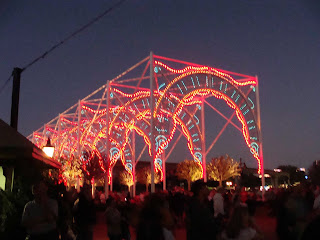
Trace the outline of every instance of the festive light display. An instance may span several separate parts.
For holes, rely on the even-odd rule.
[[[132,80],[118,80],[119,77],[111,81],[109,92],[109,109],[106,108],[107,94],[105,85],[87,97],[71,108],[74,113],[69,110],[44,126],[42,130],[36,131],[29,138],[39,147],[45,145],[48,136],[57,149],[55,158],[68,160],[77,158],[82,169],[86,174],[91,175],[87,169],[91,161],[98,159],[100,169],[108,175],[108,182],[111,183],[112,175],[112,169],[119,158],[129,175],[134,179],[135,160],[133,154],[133,148],[131,136],[134,132],[141,136],[148,149],[148,153],[152,157],[152,146],[154,146],[154,169],[159,175],[162,181],[164,176],[163,165],[165,160],[161,156],[171,144],[177,131],[180,131],[187,140],[187,146],[196,163],[201,167],[203,177],[204,172],[203,166],[206,152],[202,126],[201,107],[205,98],[211,96],[222,100],[233,110],[241,126],[241,131],[247,146],[258,163],[258,174],[263,168],[263,159],[260,155],[261,146],[260,129],[257,120],[258,115],[255,97],[257,85],[257,78],[238,74],[243,79],[237,80],[230,74],[214,68],[205,66],[194,66],[190,65],[177,70],[162,62],[154,59],[154,77],[156,89],[153,91],[154,107],[152,111],[150,91],[146,90],[139,85],[144,77],[147,67],[140,78],[136,78],[138,82],[136,87],[129,84]],[[103,91],[102,97],[96,98],[95,94],[100,94],[99,90]],[[151,129],[151,117],[153,121],[153,129]],[[71,176],[69,173],[62,176]]]
[[[154,114],[154,117],[160,110],[160,105],[166,100],[166,96],[171,95],[175,90],[173,89],[179,89],[181,94],[176,96],[181,97],[180,101],[175,104],[168,110],[172,112],[174,118],[184,105],[192,101],[196,95],[205,96],[210,93],[215,97],[219,99],[223,99],[231,108],[236,110],[236,115],[242,126],[242,133],[249,149],[258,162],[258,171],[260,174],[261,168],[261,159],[259,156],[259,146],[256,141],[258,138],[257,125],[255,119],[255,115],[253,111],[254,107],[253,101],[245,96],[245,95],[237,86],[256,85],[256,81],[236,82],[230,75],[222,73],[212,68],[206,67],[194,67],[190,66],[180,70],[175,70],[160,62],[155,61],[156,65],[163,67],[171,72],[178,73],[180,74],[169,83],[162,92],[156,103]],[[188,145],[190,151],[192,154],[192,149],[190,149],[190,145]]]

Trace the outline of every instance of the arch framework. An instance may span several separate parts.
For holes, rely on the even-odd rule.
[[[226,127],[231,125],[240,131],[248,148],[257,162],[258,173],[262,176],[264,186],[264,176],[258,78],[214,68],[154,55],[151,53],[148,57],[139,62],[86,97],[31,134],[28,138],[40,148],[44,146],[49,136],[56,150],[54,158],[58,160],[71,163],[77,159],[87,175],[94,177],[94,173],[92,169],[93,161],[98,162],[99,170],[105,174],[107,182],[112,185],[112,169],[116,162],[120,160],[135,182],[135,167],[145,150],[150,154],[152,179],[155,173],[159,173],[165,189],[165,163],[182,136],[187,139],[187,144],[190,154],[201,167],[204,179],[206,182],[206,157]],[[209,145],[205,137],[205,105],[226,119],[226,123],[214,140]],[[220,99],[228,105],[233,112],[231,116],[227,117],[208,102],[209,97]],[[140,152],[138,158],[136,152],[136,135],[141,137],[145,145]],[[154,181],[150,189],[154,192]]]

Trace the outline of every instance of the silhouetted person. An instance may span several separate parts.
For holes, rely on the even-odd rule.
[[[193,196],[187,210],[187,240],[199,240],[197,239],[205,240],[212,240],[216,239],[217,230],[217,226],[215,225],[213,217],[207,205],[207,199],[209,191],[204,183],[200,181],[193,182],[192,188]]]
[[[137,229],[137,240],[174,240],[174,237],[170,229],[173,225],[173,219],[171,214],[169,210],[169,203],[165,200],[163,196],[156,194],[152,194],[147,197],[145,201],[142,209],[140,214],[139,223]]]
[[[253,223],[251,223],[247,206],[244,204],[240,204],[242,205],[239,205],[234,209],[229,222],[228,223],[225,230],[222,233],[221,239],[224,240],[253,240],[262,239],[262,237],[255,228]]]
[[[257,204],[257,197],[255,192],[252,192],[248,194],[248,198],[246,202],[246,203],[248,207],[248,211],[250,216],[253,217],[255,215]]]
[[[34,200],[29,202],[25,206],[24,211],[22,217],[22,224],[26,229],[30,240],[58,240],[59,236],[56,224],[58,216],[58,205],[57,201],[49,198],[47,194],[48,188],[45,182],[41,180],[34,185],[32,191],[34,196]]]
[[[72,210],[73,204],[72,193],[70,192],[65,191],[60,195],[59,204],[59,220],[58,218],[59,231],[61,236],[61,240],[73,240],[75,239],[75,235],[74,231]]]
[[[172,202],[171,200],[172,205],[171,203],[172,210],[176,218],[177,223],[181,226],[182,225],[183,215],[185,204],[185,197],[182,193],[178,192],[171,197]]]
[[[93,225],[95,222],[95,211],[92,197],[91,195],[90,186],[86,185],[84,185],[79,194],[79,197],[76,201],[74,207],[74,216],[78,234],[77,239],[78,240],[92,240],[93,236]]]
[[[302,236],[301,240],[307,240],[316,239],[320,239],[320,215],[313,220],[313,221],[308,224],[303,233]]]
[[[121,214],[116,205],[116,203],[114,199],[110,198],[109,200],[108,198],[108,206],[105,212],[106,218],[107,228],[108,232],[108,236],[110,240],[121,240]]]

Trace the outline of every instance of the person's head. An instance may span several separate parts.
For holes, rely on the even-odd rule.
[[[214,189],[212,189],[209,194],[210,197],[212,197],[216,194],[216,190]]]
[[[113,208],[115,208],[117,205],[117,203],[115,199],[111,197],[110,196],[106,202],[107,206]]]
[[[208,188],[207,188],[205,183],[201,180],[197,180],[192,184],[191,191],[193,194],[193,196],[197,198],[201,201],[207,198],[209,192]]]
[[[85,199],[89,201],[92,200],[92,193],[91,186],[87,184],[83,184],[83,187],[81,188],[80,195],[85,198]]]
[[[223,194],[224,192],[224,191],[223,187],[218,187],[216,191],[218,193]]]
[[[32,193],[37,201],[38,200],[39,200],[44,197],[47,196],[48,187],[46,183],[44,182],[46,181],[40,180],[36,182],[32,187]]]
[[[247,227],[248,227],[249,221],[249,214],[247,206],[243,204],[240,204],[234,209],[226,229],[227,236],[230,238],[237,238],[241,230]]]

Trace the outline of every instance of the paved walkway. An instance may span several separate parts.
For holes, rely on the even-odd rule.
[[[107,234],[107,226],[105,220],[104,213],[102,212],[97,212],[96,220],[96,224],[93,230],[93,240],[106,240],[108,239]]]
[[[278,238],[276,232],[276,218],[274,217],[270,217],[268,214],[269,209],[262,207],[260,208],[258,208],[255,216],[255,220],[257,225],[260,229],[262,232],[264,236],[264,240],[278,240]]]

